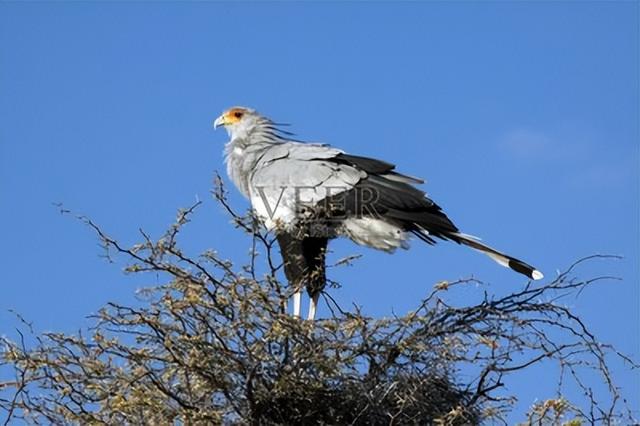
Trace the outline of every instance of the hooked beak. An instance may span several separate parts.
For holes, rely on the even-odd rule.
[[[227,118],[223,115],[222,115],[215,120],[213,124],[214,128],[215,129],[216,129],[221,126],[225,126],[227,124],[226,119]]]

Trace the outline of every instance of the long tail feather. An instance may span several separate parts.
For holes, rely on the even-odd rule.
[[[451,234],[453,240],[460,243],[468,246],[485,254],[499,264],[529,277],[534,280],[542,279],[544,276],[541,272],[532,266],[520,260],[505,254],[497,250],[482,243],[476,238],[472,236],[460,233]]]

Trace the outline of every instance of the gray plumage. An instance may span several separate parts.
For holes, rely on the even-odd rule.
[[[407,248],[409,237],[413,235],[430,244],[435,243],[436,239],[449,240],[466,245],[487,255],[498,263],[534,279],[542,279],[542,274],[530,265],[481,243],[477,238],[461,233],[436,203],[412,185],[424,182],[421,179],[398,173],[392,164],[375,159],[349,155],[338,149],[322,144],[303,143],[293,140],[271,120],[248,108],[236,107],[229,110],[216,120],[215,126],[225,126],[231,138],[224,148],[228,175],[241,192],[250,200],[253,210],[266,226],[277,234],[285,262],[285,274],[296,290],[293,312],[299,315],[299,290],[306,285],[312,298],[309,317],[313,318],[318,295],[324,285],[324,255],[328,240],[341,236],[347,237],[359,244],[390,252],[398,248]]]

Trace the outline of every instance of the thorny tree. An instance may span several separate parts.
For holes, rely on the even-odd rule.
[[[272,235],[263,233],[250,215],[239,215],[230,208],[220,180],[213,195],[230,214],[236,226],[252,235],[253,249],[247,265],[239,269],[212,250],[193,258],[179,249],[177,237],[198,205],[179,212],[176,223],[157,241],[141,231],[143,242],[126,248],[86,217],[80,218],[95,231],[108,255],[125,256],[129,273],[155,272],[166,277],[166,284],[141,291],[139,307],[109,303],[95,317],[95,327],[73,336],[54,332],[34,336],[36,344],[27,344],[21,330],[17,341],[2,337],[0,367],[13,370],[15,377],[0,383],[0,407],[7,425],[17,418],[38,424],[420,424],[452,425],[504,420],[516,398],[505,394],[504,379],[540,362],[556,362],[560,368],[557,394],[531,407],[524,424],[634,423],[631,413],[617,389],[606,363],[609,356],[620,356],[634,369],[636,365],[612,348],[597,341],[585,324],[561,303],[561,297],[578,292],[607,277],[579,280],[573,274],[581,263],[601,256],[580,260],[547,284],[531,284],[505,297],[484,296],[475,306],[455,306],[447,302],[447,291],[479,281],[471,279],[439,283],[414,310],[402,316],[374,320],[357,309],[344,311],[326,294],[332,317],[312,322],[298,320],[287,314],[288,287],[278,280],[280,266]],[[573,404],[562,396],[565,386],[579,386],[586,400]],[[606,394],[597,396],[589,380],[598,373]],[[456,375],[461,369],[476,374],[464,383]]]

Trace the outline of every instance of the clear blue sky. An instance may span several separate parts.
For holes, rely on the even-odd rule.
[[[427,178],[426,190],[463,230],[538,266],[549,278],[580,257],[596,253],[623,254],[623,261],[597,263],[579,270],[585,278],[600,274],[621,276],[622,282],[597,286],[564,301],[603,339],[639,360],[640,319],[639,314],[638,2],[446,2],[362,3],[63,2],[37,3],[1,2],[0,9],[0,198],[2,289],[0,300],[0,333],[14,335],[15,322],[6,311],[13,308],[35,323],[37,329],[71,331],[89,323],[85,318],[108,301],[134,303],[134,288],[157,281],[152,275],[143,280],[121,276],[121,265],[106,264],[90,230],[56,212],[53,201],[89,216],[123,242],[135,243],[138,226],[157,236],[173,219],[177,208],[192,204],[196,196],[206,201],[182,239],[192,253],[213,247],[233,259],[244,259],[250,240],[233,228],[209,195],[214,170],[223,173],[222,149],[227,134],[211,129],[212,120],[231,105],[251,106],[280,121],[290,122],[300,138],[330,143],[353,153],[378,157],[398,164],[403,172]],[[474,275],[489,283],[488,292],[500,295],[525,284],[525,280],[472,251],[449,243],[427,248],[415,241],[412,250],[391,256],[339,241],[332,245],[337,257],[361,252],[365,256],[353,267],[331,272],[345,286],[333,293],[344,306],[358,302],[368,313],[379,316],[411,309],[436,281]],[[507,384],[522,399],[516,410],[521,413],[537,398],[553,396],[556,369],[548,365]],[[615,363],[617,379],[637,410],[640,391],[639,378]],[[456,295],[456,304],[471,300],[484,289],[469,289]],[[248,204],[234,191],[232,202],[241,210]]]

